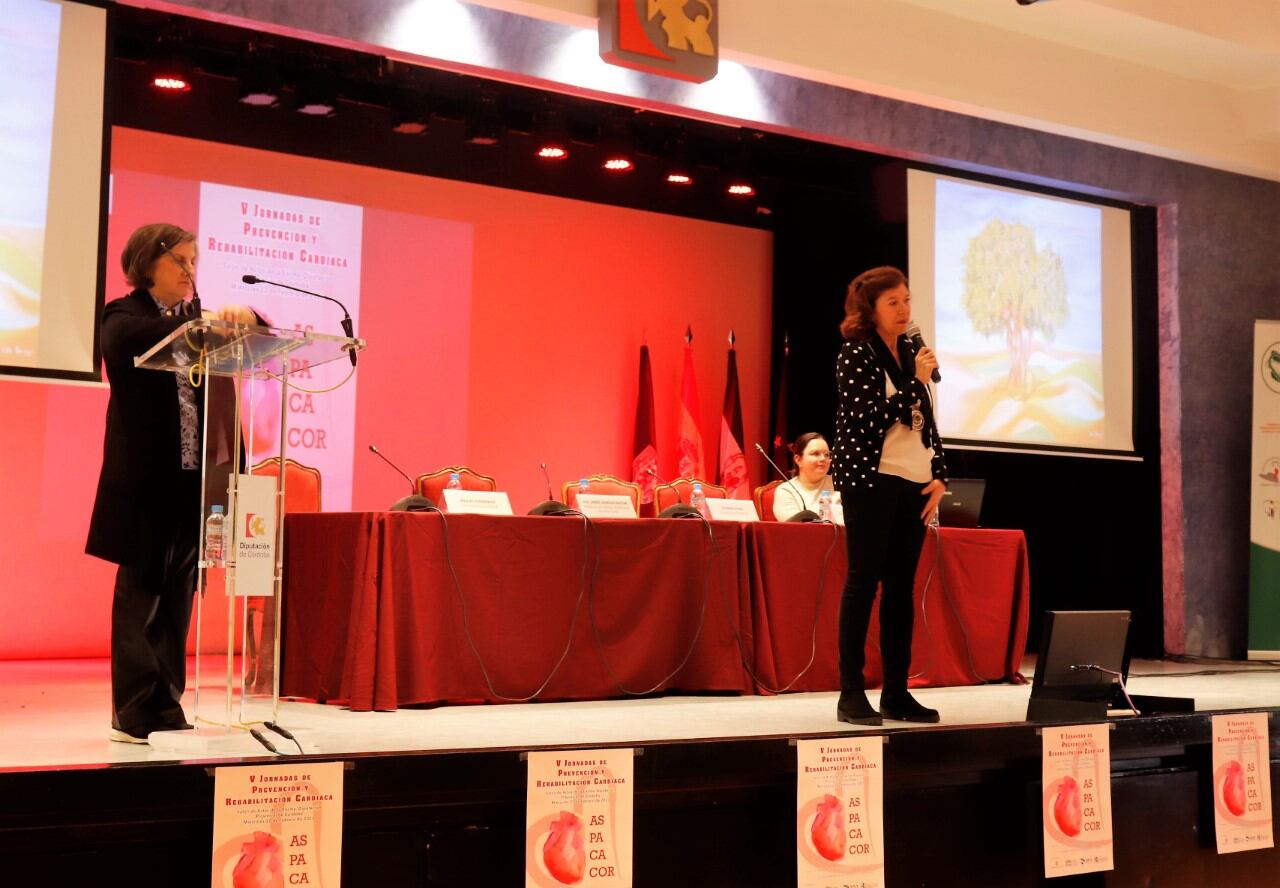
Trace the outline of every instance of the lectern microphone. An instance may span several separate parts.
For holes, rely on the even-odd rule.
[[[768,455],[761,445],[757,442],[754,446],[778,474],[784,483],[788,484],[795,493],[800,504],[803,505],[805,501],[803,494],[792,478],[784,473]],[[795,523],[808,523],[822,520],[816,513],[808,509],[802,509],[786,520]]]
[[[415,491],[397,501],[390,507],[390,511],[421,511],[436,510],[436,506],[430,499],[416,493],[416,485],[412,478],[380,451],[374,444],[369,444],[369,450],[380,458],[406,479],[410,483],[411,491]]]

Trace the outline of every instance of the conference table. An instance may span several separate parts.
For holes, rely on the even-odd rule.
[[[744,694],[837,689],[836,618],[845,569],[844,529],[832,526],[656,519],[586,521],[573,517],[448,515],[432,513],[370,512],[289,514],[285,524],[281,695],[348,706],[357,711],[449,703],[603,699],[671,692]],[[1029,589],[1025,541],[1020,531],[943,529],[927,541],[918,578],[913,685],[969,684],[1014,677],[1025,646]],[[868,682],[879,681],[875,629],[868,643]]]

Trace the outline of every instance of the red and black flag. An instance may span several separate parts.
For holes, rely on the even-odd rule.
[[[743,450],[743,426],[734,334],[730,330],[726,382],[719,441],[719,458],[717,476],[717,483],[727,488],[729,497],[736,499],[750,499],[751,493],[745,457]]]
[[[653,507],[656,479],[655,474],[657,467],[655,419],[652,374],[648,347],[645,343],[640,350],[640,365],[633,454],[632,480],[642,488],[640,515],[650,515],[654,513]]]
[[[785,468],[793,464],[788,448],[791,439],[789,433],[787,419],[787,402],[789,350],[789,335],[784,333],[783,351],[779,369],[775,411],[770,434],[771,446],[771,456],[776,464]]]

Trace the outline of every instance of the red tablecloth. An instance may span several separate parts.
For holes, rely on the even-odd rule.
[[[1025,538],[1021,530],[943,528],[926,536],[916,579],[916,607],[911,674],[911,686],[963,685],[1014,678],[1025,651],[1029,611],[1029,581]],[[747,538],[757,690],[827,691],[839,689],[837,622],[847,563],[843,528],[764,522],[749,527]],[[865,678],[870,688],[881,683],[877,597],[868,640]],[[807,671],[803,672],[814,650],[815,612],[817,616],[816,650]]]
[[[743,528],[736,524],[715,522],[713,543],[703,522],[662,520],[596,521],[589,532],[580,519],[454,515],[447,518],[447,546],[466,607],[465,614],[448,565],[443,519],[434,513],[305,513],[288,516],[285,529],[285,580],[281,694],[346,704],[355,710],[388,710],[409,704],[492,701],[528,696],[552,675],[538,699],[599,699],[655,689],[751,692],[736,631],[749,622]],[[588,580],[599,552],[593,594],[583,582],[584,544]]]

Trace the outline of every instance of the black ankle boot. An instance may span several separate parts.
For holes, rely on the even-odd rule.
[[[837,710],[837,717],[839,721],[852,724],[863,725],[882,725],[882,717],[870,704],[864,692],[842,692],[839,699]]]
[[[928,723],[937,723],[941,720],[938,711],[924,706],[914,699],[909,692],[904,690],[899,692],[882,692],[880,703],[880,714],[886,719],[897,721]]]

